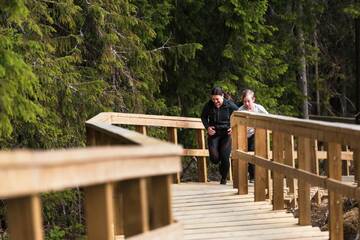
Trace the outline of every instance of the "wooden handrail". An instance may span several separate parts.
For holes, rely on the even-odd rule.
[[[5,199],[7,207],[7,223],[9,227],[9,233],[12,240],[43,240],[42,211],[40,194],[44,192],[57,191],[70,188],[81,187],[85,197],[84,201],[87,231],[87,239],[92,240],[105,239],[112,240],[118,235],[122,235],[136,239],[153,239],[155,234],[165,235],[171,230],[171,239],[182,239],[182,227],[173,220],[171,208],[171,176],[181,170],[180,156],[184,153],[181,146],[161,141],[126,129],[111,125],[109,116],[102,113],[91,119],[86,123],[87,133],[87,142],[90,148],[43,151],[37,151],[21,150],[5,152],[0,152],[0,173],[2,180],[0,184],[0,198]]]
[[[310,204],[310,186],[318,186],[329,190],[329,198],[330,220],[329,226],[331,239],[343,239],[342,196],[360,199],[360,188],[354,184],[341,183],[342,159],[354,159],[355,167],[355,179],[359,179],[360,171],[358,166],[360,147],[360,126],[351,124],[333,123],[299,119],[268,114],[268,115],[246,112],[234,112],[232,119],[233,137],[236,141],[232,153],[233,157],[237,162],[238,170],[234,182],[238,187],[239,194],[246,194],[248,185],[247,176],[247,162],[255,164],[256,168],[255,172],[264,169],[271,170],[273,174],[273,185],[267,185],[268,196],[272,196],[274,209],[284,208],[284,195],[283,186],[284,176],[287,180],[298,179],[298,195],[299,217],[299,225],[311,225]],[[260,201],[266,198],[266,192],[264,187],[264,180],[267,172],[261,171],[255,174],[255,201]],[[256,128],[255,145],[255,155],[247,152],[247,145],[242,143],[247,141],[246,132],[247,126]],[[327,176],[319,176],[318,159],[327,159]],[[263,130],[272,131],[272,153],[263,151],[269,147],[268,134],[262,134]],[[318,151],[316,143],[317,140],[327,143],[327,151]],[[341,152],[341,145],[348,145],[354,152]],[[297,138],[297,152],[294,148],[293,136]],[[297,158],[297,168],[295,168],[295,158]],[[273,161],[271,161],[269,154],[273,155]]]
[[[86,122],[87,126],[93,128],[98,128],[99,131],[108,131],[104,128],[110,128],[117,129],[116,127],[112,127],[108,124],[121,125],[127,125],[136,126],[136,131],[146,135],[147,133],[146,127],[166,127],[168,130],[168,141],[178,144],[177,137],[177,128],[194,129],[197,131],[197,137],[198,149],[184,149],[182,156],[193,156],[198,157],[197,165],[198,167],[198,178],[200,182],[207,182],[207,169],[205,157],[209,156],[208,150],[205,147],[205,138],[201,137],[204,131],[200,118],[179,117],[173,116],[162,116],[156,115],[136,114],[124,113],[104,112],[106,113],[101,113]],[[352,152],[346,151],[342,152],[342,160],[346,161],[352,160]],[[319,160],[327,158],[327,151],[317,151],[316,155]],[[269,157],[272,160],[272,151],[268,151]],[[297,158],[297,152],[293,151],[294,158]],[[180,181],[179,174],[176,178],[178,183]],[[346,165],[348,170],[349,163],[347,161]],[[100,127],[102,123],[104,127]],[[106,134],[111,136],[111,133]],[[110,138],[107,135],[106,139]]]
[[[313,120],[316,120],[330,122],[338,122],[350,124],[356,124],[356,120],[355,117],[346,117],[330,116],[326,116],[310,115],[309,118]]]
[[[178,128],[188,129],[192,129],[196,131],[196,134],[198,149],[184,149],[182,155],[183,156],[193,156],[198,157],[197,161],[198,177],[199,182],[207,182],[207,168],[206,157],[210,156],[205,146],[206,146],[205,133],[203,125],[200,118],[181,117],[171,116],[150,115],[142,114],[120,113],[109,112],[105,113],[101,113],[86,122],[87,127],[92,129],[97,128],[97,131],[100,131],[107,135],[107,140],[111,134],[108,130],[112,127],[108,124],[117,125],[125,125],[136,126],[136,131],[145,135],[147,135],[147,127],[167,127],[168,141],[173,143],[178,144],[177,135]],[[178,173],[174,179],[178,182],[180,182],[180,176]],[[106,131],[105,127],[108,128]],[[123,141],[127,141],[123,139]]]

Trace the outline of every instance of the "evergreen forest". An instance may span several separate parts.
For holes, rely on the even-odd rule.
[[[356,22],[360,14],[360,3],[350,0],[135,0],[0,0],[0,145],[2,149],[28,148],[39,149],[85,147],[85,121],[99,113],[106,111],[199,117],[203,106],[208,99],[212,87],[219,86],[232,96],[235,102],[240,104],[240,93],[245,88],[254,89],[258,101],[271,113],[306,118],[310,115],[353,116],[359,111],[358,94],[356,75]],[[79,189],[58,193],[44,194],[44,212],[47,239],[82,239],[84,228],[79,200],[82,194]],[[5,207],[1,206],[0,219],[4,216]],[[6,224],[1,220],[1,229],[6,231]]]

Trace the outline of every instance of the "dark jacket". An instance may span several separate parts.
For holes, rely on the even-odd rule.
[[[206,129],[210,126],[215,126],[216,129],[224,130],[230,128],[230,117],[233,112],[233,111],[238,110],[239,107],[231,101],[224,98],[224,102],[220,108],[216,108],[214,104],[211,100],[207,103],[205,105],[202,111],[201,118],[203,124]]]

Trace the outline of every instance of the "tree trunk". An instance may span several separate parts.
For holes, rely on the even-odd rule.
[[[355,60],[356,68],[356,85],[355,89],[356,103],[356,123],[359,124],[360,124],[360,19],[356,17],[355,22],[355,48],[356,56]]]
[[[321,115],[320,98],[320,88],[319,73],[318,58],[318,54],[317,54],[315,62],[315,68],[314,77],[316,92],[316,111],[317,115]],[[315,30],[314,35],[314,45],[315,49],[318,49],[318,44],[317,33]]]
[[[307,86],[306,63],[305,41],[304,36],[303,29],[301,24],[297,24],[297,30],[298,34],[297,38],[299,50],[300,64],[299,75],[300,87],[303,95],[303,99],[302,108],[303,118],[307,119],[309,118],[308,105],[308,91]],[[302,21],[303,15],[303,7],[301,2],[299,0],[297,8],[298,13],[299,21]]]

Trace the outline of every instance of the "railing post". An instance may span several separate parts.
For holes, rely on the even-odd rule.
[[[104,183],[106,184],[91,186],[84,188],[85,198],[85,211],[86,215],[87,235],[87,239],[92,240],[104,239],[105,240],[113,240],[115,235],[114,226],[114,215],[113,192],[113,184],[109,183]]]
[[[310,148],[311,166],[311,172],[317,175],[320,175],[319,168],[319,161],[317,153],[318,149],[317,139],[310,139]],[[315,194],[314,197],[316,204],[321,204],[321,197],[319,189]]]
[[[267,170],[266,184],[267,188],[267,197],[271,202],[272,200],[272,193],[273,195],[272,186],[272,179],[271,170]],[[273,160],[272,152],[271,147],[271,143],[270,145],[272,135],[272,131],[268,130],[267,131],[267,154],[269,159]]]
[[[358,187],[360,187],[360,147],[358,143],[357,145],[352,148],[353,150],[353,161],[355,173],[355,182],[356,182]],[[360,217],[360,214],[359,215]]]
[[[7,217],[9,228],[9,233],[11,240],[43,240],[44,238],[42,220],[41,200],[39,195],[32,195],[34,196],[29,196],[17,198],[6,200],[7,210]]]
[[[254,188],[255,194],[254,192],[255,201],[265,201],[266,199],[266,191],[265,193],[266,185],[266,175],[267,177],[266,169],[257,165],[255,165],[255,183]],[[255,133],[255,155],[261,157],[268,158],[267,153],[267,133],[266,129],[264,129],[256,128]]]
[[[145,126],[137,125],[135,128],[136,132],[140,133],[144,135],[147,135],[147,127]]]
[[[115,240],[117,236],[124,236],[124,215],[123,194],[121,191],[121,184],[122,183],[119,182],[115,183],[113,188],[114,188],[113,198],[115,199],[113,200],[114,206],[114,228]]]
[[[179,144],[178,143],[177,128],[172,127],[168,127],[167,129],[167,133],[168,141],[175,144]],[[180,183],[181,181],[180,177],[180,173],[177,173],[173,175],[173,182],[176,183]]]
[[[330,239],[334,239],[341,240],[343,239],[343,208],[342,199],[341,195],[333,192],[329,190],[329,223]],[[328,142],[328,177],[337,180],[341,180],[342,170],[341,149],[341,145],[337,143],[333,142]]]
[[[150,222],[150,229],[154,229],[171,224],[172,222],[171,196],[171,184],[172,180],[170,176],[166,175],[161,176],[156,176],[151,178],[151,182],[152,186],[150,196],[151,194],[151,208],[152,212]]]
[[[231,129],[232,127],[232,145],[231,162],[232,168],[233,188],[238,188],[239,178],[239,161],[235,151],[237,150],[239,139],[238,129],[239,123],[237,120],[237,118],[233,118],[231,122],[232,124]]]
[[[274,170],[273,175],[273,210],[280,210],[284,209],[284,175],[276,172]],[[284,154],[283,150],[284,146],[284,140],[283,133],[274,131],[273,134],[273,161],[276,162],[280,163],[284,163]]]
[[[237,168],[238,174],[237,172],[238,184],[237,182],[238,190],[238,194],[242,195],[243,194],[248,194],[248,162],[243,160],[237,159],[238,169]],[[247,151],[248,146],[247,137],[247,127],[243,125],[238,125],[237,130],[237,145],[236,149],[242,150],[243,151]]]
[[[299,219],[299,225],[311,225],[311,213],[310,190],[310,184],[305,181],[306,180],[299,179],[298,182],[299,187],[298,191]],[[311,139],[299,136],[298,139],[298,168],[307,171],[311,171],[311,156],[310,154],[311,150],[311,145],[310,140]]]
[[[355,182],[358,188],[359,187],[360,187],[360,151],[360,147],[359,143],[354,146],[350,146],[352,147],[353,155],[354,173]],[[358,208],[359,213],[358,216],[358,224],[360,224],[360,208]],[[360,234],[360,229],[358,226],[357,230],[357,234]],[[360,199],[358,198],[357,197],[357,202],[360,202]]]
[[[206,157],[198,157],[197,163],[198,177],[199,182],[207,182],[207,170]],[[197,129],[196,131],[197,143],[200,149],[205,149],[205,137],[204,132],[206,132],[202,129]]]
[[[349,160],[345,160],[345,168],[346,176],[350,176],[350,169],[351,161]],[[347,146],[346,144],[345,149],[346,153],[349,153],[350,151],[348,144]]]
[[[285,164],[294,168],[295,167],[294,148],[294,138],[292,135],[288,134],[284,134],[284,148]],[[297,191],[296,183],[295,179],[288,177],[286,177],[286,182],[287,186],[289,189],[289,193],[293,194],[293,201],[290,203],[293,208],[297,207],[297,201],[296,203],[297,194],[296,189]]]
[[[149,231],[149,213],[148,211],[149,207],[147,195],[146,182],[146,178],[141,178],[139,179],[128,180],[121,182],[120,186],[123,197],[124,210],[124,233],[126,238],[134,235],[143,233]]]
[[[96,138],[95,134],[96,136],[95,130],[89,127],[86,127],[86,145],[89,146],[95,146],[96,144]]]

